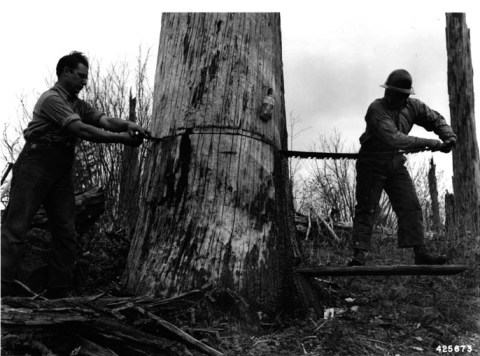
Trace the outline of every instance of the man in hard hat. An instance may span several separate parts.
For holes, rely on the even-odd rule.
[[[43,203],[49,219],[52,235],[52,251],[50,260],[47,296],[53,298],[66,296],[72,283],[73,273],[77,252],[77,242],[74,229],[75,207],[74,189],[72,178],[72,167],[75,151],[75,144],[78,138],[93,142],[104,143],[120,143],[135,147],[141,145],[144,137],[150,134],[147,130],[132,122],[108,116],[94,108],[77,96],[87,83],[88,73],[88,60],[82,53],[73,52],[59,59],[56,68],[58,83],[41,95],[34,108],[32,120],[24,132],[26,143],[14,166],[8,207],[2,217],[1,236],[1,262],[2,296],[17,294],[21,291],[15,281],[19,278],[19,267],[26,236],[35,214]]]
[[[404,164],[406,160],[404,155],[392,152],[403,149],[417,149],[428,148],[448,153],[455,146],[456,136],[443,117],[418,99],[409,98],[414,93],[411,75],[404,69],[393,70],[382,87],[386,89],[384,97],[376,100],[370,104],[365,117],[366,129],[360,138],[361,148],[359,153],[391,152],[387,154],[371,155],[357,159],[356,205],[353,223],[353,242],[354,254],[348,265],[365,265],[365,253],[370,250],[374,216],[377,210],[382,191],[386,191],[398,221],[398,247],[403,248],[413,248],[415,264],[444,264],[448,259],[444,256],[432,256],[424,245],[424,232],[422,211],[413,182]],[[418,125],[438,135],[441,140],[421,138],[408,135],[414,124]]]

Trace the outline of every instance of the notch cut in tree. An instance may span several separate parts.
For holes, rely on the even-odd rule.
[[[457,145],[453,152],[453,183],[456,224],[457,229],[463,237],[469,233],[480,238],[480,159],[475,127],[473,73],[470,45],[470,32],[466,23],[466,15],[462,13],[446,13],[446,20],[447,26],[446,31],[448,63],[448,86],[451,122],[452,127],[457,136]]]
[[[149,143],[152,147],[145,166],[139,215],[127,263],[126,286],[137,294],[170,296],[210,284],[230,289],[242,296],[250,305],[268,312],[292,305],[293,266],[301,253],[296,243],[291,190],[288,179],[288,163],[278,151],[287,149],[287,140],[280,24],[280,15],[275,13],[167,13],[162,16],[159,50],[155,82],[152,134],[162,140]],[[262,102],[270,87],[275,102],[270,120],[265,121],[260,118]]]

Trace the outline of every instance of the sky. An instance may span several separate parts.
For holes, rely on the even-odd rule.
[[[432,108],[439,111],[450,123],[447,86],[447,59],[445,35],[445,12],[465,12],[471,35],[471,45],[474,70],[480,68],[480,12],[474,10],[474,0],[437,1],[367,1],[344,0],[328,1],[256,1],[246,0],[232,4],[225,1],[163,1],[145,0],[129,1],[85,0],[77,3],[55,0],[4,1],[0,6],[1,60],[0,105],[2,130],[4,122],[15,124],[19,117],[20,97],[25,96],[32,106],[39,93],[47,89],[46,79],[52,77],[58,58],[73,50],[78,50],[106,65],[121,61],[135,62],[140,46],[151,49],[149,76],[153,86],[162,12],[251,12],[280,12],[281,16],[286,112],[300,120],[295,128],[299,133],[293,145],[294,150],[310,150],[320,134],[330,136],[335,129],[344,137],[346,150],[351,151],[358,148],[358,138],[364,130],[364,116],[369,103],[384,94],[380,86],[391,71],[398,68],[406,68],[412,75],[416,96]],[[443,170],[447,176],[451,175],[451,155],[435,153],[438,169]],[[414,135],[432,138],[436,137],[420,128],[412,131]],[[480,89],[480,77],[474,77],[474,87]],[[477,137],[480,137],[480,124],[477,123]]]

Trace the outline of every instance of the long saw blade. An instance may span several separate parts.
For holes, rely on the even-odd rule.
[[[421,152],[425,151],[429,151],[433,152],[433,150],[429,148],[423,148],[421,149],[408,149],[395,151],[377,152],[348,153],[328,152],[318,152],[300,151],[296,151],[280,150],[280,153],[285,157],[291,157],[303,159],[354,159],[372,157],[376,157],[399,154],[408,154]]]

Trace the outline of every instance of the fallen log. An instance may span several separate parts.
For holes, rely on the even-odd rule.
[[[6,327],[10,325],[21,326],[38,326],[57,325],[57,326],[68,323],[81,322],[87,322],[92,320],[98,316],[94,311],[75,307],[67,307],[27,308],[13,308],[6,305],[2,305],[1,310],[2,314],[1,321],[2,326]]]
[[[351,231],[353,228],[353,226],[351,222],[347,222],[339,221],[338,222],[334,222],[333,227],[338,230],[340,230]]]
[[[83,229],[92,226],[104,212],[105,208],[105,196],[102,188],[95,187],[87,191],[80,193],[75,196],[75,224],[77,229]],[[48,217],[44,208],[42,206],[37,213],[32,224],[31,228],[35,228],[48,229]]]
[[[302,275],[311,277],[324,276],[363,276],[372,275],[376,276],[381,275],[449,275],[461,273],[467,270],[467,266],[463,265],[390,265],[388,266],[340,266],[336,267],[328,266],[313,266],[297,268],[296,272]]]
[[[7,343],[2,346],[6,351],[9,345],[16,345],[16,335],[28,333],[33,334],[39,333],[50,335],[45,340],[60,340],[64,336],[76,335],[70,348],[81,348],[81,355],[142,355],[165,354],[178,355],[174,350],[173,343],[180,343],[210,356],[222,356],[222,353],[200,341],[148,310],[146,306],[151,305],[157,306],[162,305],[159,301],[152,298],[118,298],[97,296],[46,300],[28,298],[8,297],[2,298],[1,312],[2,340]],[[131,318],[132,310],[156,325],[153,333],[149,330],[141,330],[125,321]],[[40,339],[38,342],[53,350],[52,346]],[[197,291],[185,295],[196,295]],[[124,317],[123,312],[129,315],[129,318]],[[173,302],[178,302],[177,298],[172,298]]]

